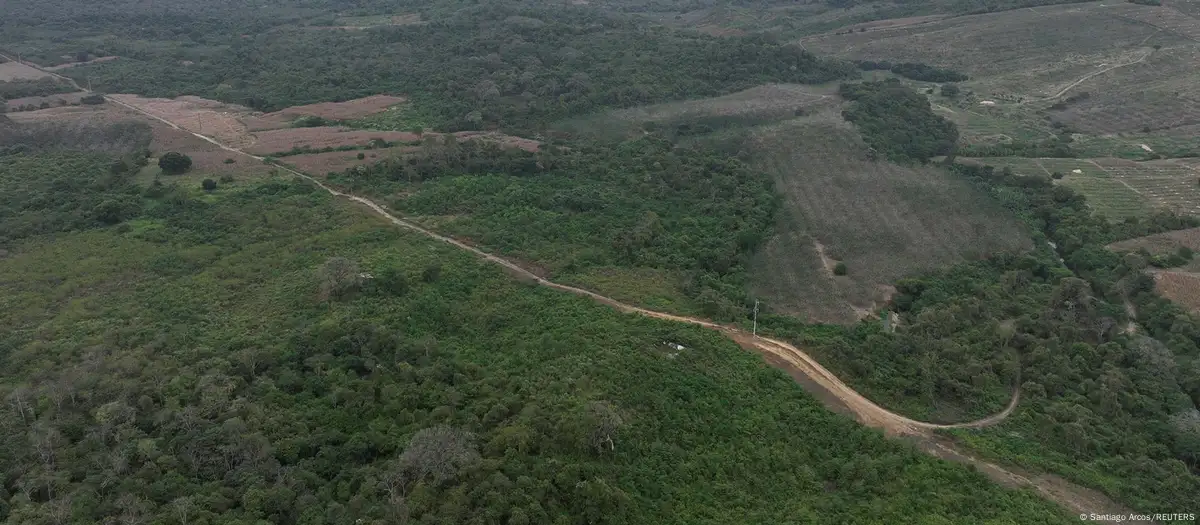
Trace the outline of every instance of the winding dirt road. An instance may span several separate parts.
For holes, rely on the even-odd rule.
[[[1031,488],[1075,513],[1130,513],[1099,492],[1072,484],[1054,476],[1026,474],[990,463],[964,451],[932,432],[937,429],[980,428],[1000,423],[1014,411],[1020,400],[1020,388],[1014,388],[1012,398],[1004,410],[980,420],[950,424],[941,424],[918,421],[890,411],[874,403],[853,389],[799,348],[780,340],[750,334],[738,328],[703,319],[653,311],[627,304],[591,291],[549,281],[513,262],[451,238],[426,229],[396,216],[383,206],[363,197],[341,192],[306,174],[286,166],[272,164],[278,168],[305,179],[332,195],[346,198],[365,206],[391,223],[463,249],[504,268],[519,277],[547,287],[590,298],[621,311],[660,319],[693,324],[719,331],[743,347],[760,352],[768,362],[789,372],[817,397],[834,409],[849,412],[863,424],[884,430],[888,435],[910,437],[921,450],[941,458],[974,466],[990,478],[1005,486]],[[263,158],[223,144],[207,136],[189,131],[170,121],[109,97],[104,97],[110,102],[206,141],[232,153],[263,161]],[[31,64],[27,64],[69,82],[82,91],[86,91],[71,79]],[[0,57],[11,59],[0,52]]]

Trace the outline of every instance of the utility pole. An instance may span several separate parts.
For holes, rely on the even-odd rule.
[[[753,324],[752,335],[756,337],[757,327],[757,317],[758,311],[759,301],[756,298],[753,313]]]

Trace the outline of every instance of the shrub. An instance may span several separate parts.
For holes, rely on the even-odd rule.
[[[226,158],[223,162],[226,164],[234,164],[236,161],[234,159],[230,158]]]
[[[201,185],[204,190],[210,192],[216,190],[218,185],[216,181],[210,178],[207,178],[203,180]]]
[[[362,160],[365,159],[365,154],[361,152],[359,152],[356,157],[357,157],[358,160]]]
[[[97,94],[90,94],[81,98],[80,102],[85,105],[98,105],[104,103],[104,96]]]
[[[167,152],[159,160],[158,164],[164,173],[169,174],[181,174],[186,172],[192,167],[192,159],[186,155],[176,152]]]
[[[949,97],[951,98],[956,97],[961,93],[961,89],[955,84],[943,84],[941,87],[941,92],[942,96]]]
[[[834,275],[843,276],[848,274],[848,268],[844,262],[838,262],[835,266],[833,270]]]
[[[1065,174],[1061,172],[1057,171],[1056,171],[1052,173],[1052,179],[1058,180],[1064,178]]]
[[[235,181],[235,178],[231,175],[226,174],[226,175],[221,176],[219,180],[222,183],[231,183]]]

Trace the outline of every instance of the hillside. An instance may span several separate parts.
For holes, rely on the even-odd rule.
[[[1027,235],[1017,221],[986,196],[938,167],[907,167],[867,158],[867,149],[853,129],[824,115],[757,130],[752,141],[752,164],[772,176],[784,201],[774,235],[757,256],[752,271],[752,288],[773,310],[795,314],[814,321],[851,323],[887,304],[894,292],[893,283],[900,278],[1000,252],[1016,252],[1030,247]],[[834,270],[839,263],[845,265],[846,275],[835,275]]]
[[[303,2],[105,2],[15,0],[0,24],[1,90],[23,98],[0,126],[0,385],[6,416],[0,421],[0,521],[19,523],[859,523],[1058,522],[1082,514],[1194,508],[1200,504],[1200,318],[1185,307],[1197,288],[1180,280],[1194,254],[1119,253],[1121,242],[1200,227],[1193,98],[1191,9],[1179,3],[997,1],[744,3],[603,0],[591,3]]]
[[[9,522],[32,522],[64,515],[80,521],[129,520],[231,523],[241,520],[304,523],[348,520],[387,524],[405,515],[427,523],[544,522],[589,523],[678,523],[779,522],[820,516],[848,523],[939,516],[946,520],[1003,518],[1018,523],[1064,523],[1066,516],[1028,493],[1005,491],[968,469],[930,458],[823,409],[788,377],[710,331],[620,314],[587,300],[527,286],[449,246],[401,231],[300,181],[249,178],[207,192],[167,184],[141,213],[115,226],[84,223],[49,236],[33,233],[11,243],[0,263],[3,322],[0,387],[8,402],[0,433],[12,446],[0,453],[10,495],[0,509]],[[21,176],[44,177],[61,165],[79,176],[106,168],[102,157],[37,157],[47,167]],[[78,198],[53,185],[27,197]],[[450,456],[427,447],[449,447]]]

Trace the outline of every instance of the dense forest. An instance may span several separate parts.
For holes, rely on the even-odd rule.
[[[927,98],[900,83],[896,78],[885,81],[841,84],[838,94],[853,103],[843,111],[844,118],[856,126],[871,149],[894,161],[902,163],[927,161],[932,157],[952,153],[958,138],[958,131],[954,124],[934,113]]]
[[[119,222],[64,220],[50,232],[8,241],[0,261],[0,285],[0,391],[6,416],[0,419],[0,461],[0,518],[9,523],[372,524],[395,523],[555,523],[562,524],[790,522],[892,523],[920,519],[938,522],[1065,523],[1070,519],[1032,493],[1007,491],[964,467],[936,460],[824,409],[786,376],[711,331],[621,314],[589,300],[523,284],[459,251],[398,229],[294,180],[227,183],[211,194],[167,183],[141,187],[141,210]],[[23,169],[3,172],[29,189],[5,200],[7,208],[43,202],[88,202],[94,193],[132,194],[128,178],[103,176],[120,160],[81,152],[8,156]]]

